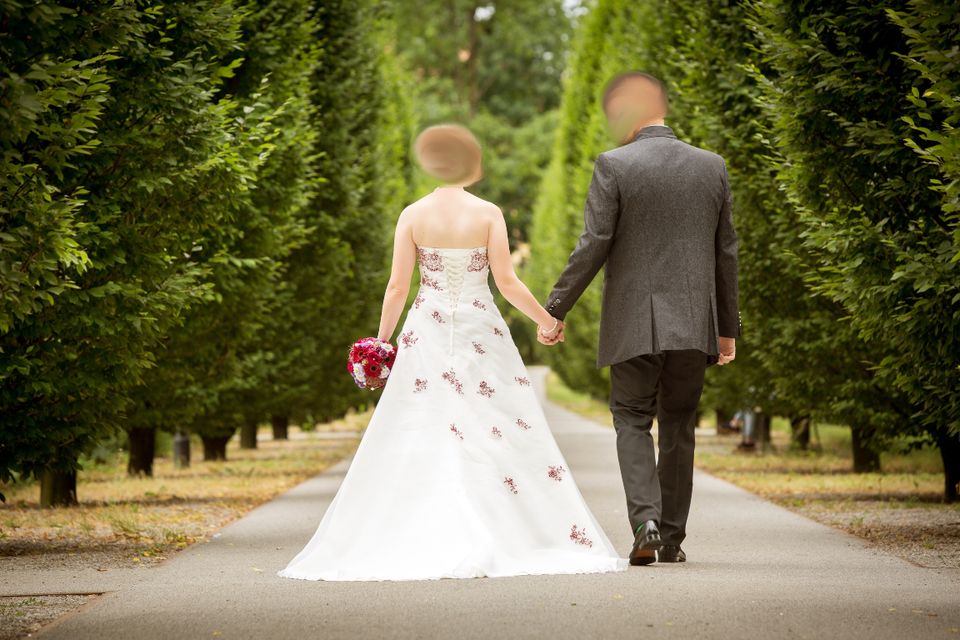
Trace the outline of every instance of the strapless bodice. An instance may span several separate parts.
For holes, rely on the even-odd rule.
[[[465,291],[476,293],[488,288],[489,266],[486,247],[462,248],[417,247],[417,258],[421,275],[420,282],[422,294],[430,293],[444,297],[449,305],[455,306]]]
[[[442,248],[417,246],[417,257],[420,273],[420,287],[413,305],[413,312],[426,314],[438,325],[446,325],[449,354],[453,353],[455,336],[458,325],[472,318],[474,322],[481,321],[492,313],[499,317],[488,282],[489,266],[486,247],[460,248]]]

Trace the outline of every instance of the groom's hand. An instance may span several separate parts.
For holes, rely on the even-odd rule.
[[[728,337],[719,337],[719,355],[717,365],[723,365],[733,361],[736,355],[735,346],[735,339]]]

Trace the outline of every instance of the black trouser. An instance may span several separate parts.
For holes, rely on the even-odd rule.
[[[612,412],[616,431],[618,456],[627,502],[629,520],[633,531],[648,519],[658,523],[664,544],[679,545],[686,536],[685,528],[691,501],[696,419],[696,413],[703,386],[707,355],[700,350],[676,350],[638,356],[611,366],[611,392],[609,405]],[[651,427],[655,416],[659,423],[659,460],[655,459]]]

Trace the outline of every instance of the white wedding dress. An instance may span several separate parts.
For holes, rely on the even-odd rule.
[[[348,471],[310,541],[278,575],[307,580],[406,580],[621,571],[627,568],[587,506],[552,435],[516,347],[489,289],[486,249],[420,248],[417,253],[422,285],[401,329],[396,362]]]

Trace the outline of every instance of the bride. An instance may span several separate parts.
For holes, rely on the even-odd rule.
[[[487,284],[491,272],[503,297],[539,325],[540,339],[548,344],[562,339],[562,325],[548,314],[514,273],[504,218],[498,207],[463,190],[481,177],[480,145],[465,127],[440,124],[422,131],[414,146],[423,169],[446,184],[404,209],[397,222],[391,275],[384,299],[378,338],[389,341],[403,311],[415,262],[420,268],[420,286],[399,333],[397,358],[383,393],[339,489],[309,542],[277,575],[308,580],[407,580],[620,571],[627,568],[586,504],[551,433],[520,356]]]

